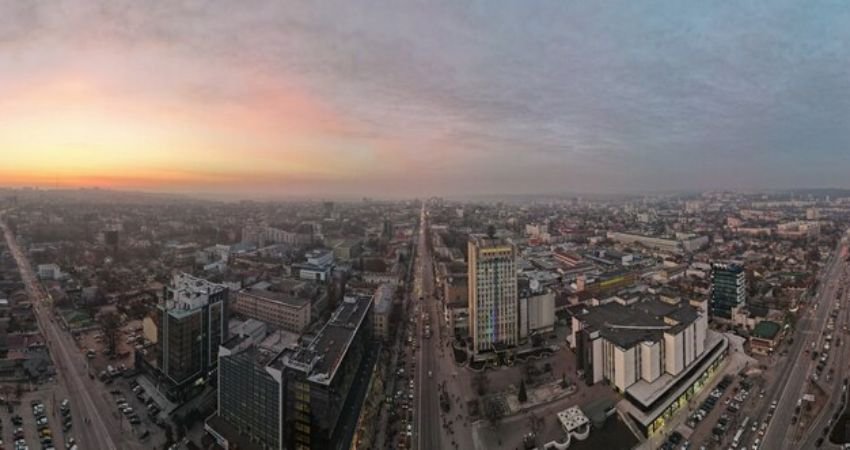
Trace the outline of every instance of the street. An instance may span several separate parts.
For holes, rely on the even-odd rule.
[[[425,338],[425,314],[429,317],[429,323],[439,325],[439,316],[434,321],[433,312],[436,302],[433,296],[434,285],[433,274],[433,263],[430,249],[427,240],[428,225],[425,209],[423,205],[420,221],[420,235],[418,241],[418,258],[415,270],[416,284],[414,291],[414,299],[418,295],[421,300],[422,312],[417,319],[417,323],[419,346],[417,368],[415,379],[417,390],[414,403],[417,416],[416,427],[416,448],[421,450],[440,448],[440,415],[438,395],[438,387],[435,382],[434,371],[437,370],[434,347],[431,340],[439,342],[439,337]]]
[[[0,219],[0,223],[8,246],[17,264],[27,291],[33,303],[34,312],[55,363],[59,381],[68,394],[75,420],[73,433],[83,448],[114,450],[127,448],[131,444],[120,438],[114,438],[113,434],[122,435],[122,426],[107,413],[114,410],[114,406],[107,403],[101,394],[102,387],[89,377],[86,360],[71,336],[63,331],[52,318],[50,302],[34,273],[31,265],[5,222]],[[120,447],[116,445],[116,439],[121,443]]]
[[[820,288],[814,300],[807,305],[808,310],[798,321],[795,333],[797,337],[788,352],[785,365],[790,364],[790,368],[786,366],[780,373],[787,373],[787,377],[778,377],[779,382],[769,390],[759,417],[765,417],[768,403],[774,400],[778,402],[777,412],[769,424],[762,447],[767,449],[798,448],[799,444],[794,440],[796,427],[792,423],[796,406],[803,394],[808,382],[808,377],[814,364],[813,360],[803,353],[803,349],[811,349],[813,343],[817,345],[839,288],[845,284],[844,271],[846,264],[842,256],[839,245],[824,269]],[[837,374],[833,381],[844,378]]]

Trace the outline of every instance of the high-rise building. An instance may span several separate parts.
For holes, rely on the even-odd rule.
[[[711,268],[710,309],[712,316],[731,320],[734,308],[745,306],[747,291],[746,274],[743,268],[734,264],[713,263]]]
[[[157,340],[159,348],[159,369],[174,385],[179,386],[208,376],[216,368],[219,346],[228,338],[228,287],[182,273],[174,276],[171,285],[164,289],[164,301],[157,306],[158,319]]]
[[[468,256],[469,260],[468,271],[470,334],[473,339],[473,349],[476,354],[509,348],[516,345],[519,339],[516,257],[516,247],[508,240],[486,236],[475,235],[471,237],[468,243]]]
[[[373,301],[372,296],[346,297],[330,320],[311,343],[282,358],[281,363],[286,384],[283,394],[286,410],[284,429],[286,436],[286,447],[297,450],[349,448],[352,435],[346,430],[354,430],[357,414],[344,413],[345,405],[355,405],[358,412],[363,400],[368,379],[362,383],[353,384],[358,377],[368,377],[371,368],[364,368],[363,361],[370,360],[374,365],[374,359],[368,357],[372,349],[372,335],[371,312]],[[347,420],[349,426],[342,426]]]
[[[280,397],[281,393],[281,371],[270,368],[269,364],[281,352],[274,349],[264,347],[261,343],[266,331],[265,326],[260,322],[256,322],[261,324],[260,335],[252,335],[248,333],[237,333],[219,348],[218,388],[218,406],[216,414],[207,421],[206,428],[226,448],[282,449]],[[249,318],[246,324],[254,320]]]
[[[218,411],[206,422],[206,428],[224,448],[312,450],[317,449],[339,450],[350,448],[360,410],[366,396],[371,374],[377,359],[372,337],[372,296],[354,296],[345,298],[326,324],[309,343],[272,348],[263,344],[270,339],[251,337],[246,333],[238,335],[221,345],[220,355]]]

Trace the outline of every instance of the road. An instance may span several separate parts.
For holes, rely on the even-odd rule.
[[[434,297],[433,261],[427,238],[428,228],[426,211],[423,204],[420,220],[420,235],[418,241],[418,258],[415,271],[416,285],[413,297],[417,294],[423,299],[414,301],[420,301],[422,313],[417,319],[418,338],[419,344],[417,368],[414,382],[417,390],[415,397],[415,410],[417,414],[416,428],[416,449],[425,450],[441,448],[440,411],[439,407],[438,388],[434,374],[437,369],[436,351],[430,340],[439,340],[438,336],[425,337],[425,315],[429,316],[432,329],[436,329],[439,325],[439,317],[435,317],[434,312],[436,301]]]
[[[121,424],[110,417],[106,411],[115,411],[114,405],[103,406],[107,403],[103,398],[91,394],[102,389],[88,377],[87,362],[71,336],[63,331],[52,318],[50,312],[51,306],[48,298],[36,277],[30,263],[5,222],[0,217],[0,223],[8,246],[17,264],[28,294],[33,301],[34,312],[55,363],[60,380],[68,394],[75,422],[72,433],[80,443],[82,448],[113,450],[118,450],[112,435],[113,432],[121,433]],[[127,448],[126,444],[122,442],[121,448]],[[86,418],[90,423],[84,423]]]
[[[778,401],[777,411],[769,425],[761,448],[770,449],[797,448],[799,444],[793,441],[795,427],[791,423],[797,403],[802,396],[807,385],[807,378],[815,362],[802,351],[811,347],[813,342],[817,345],[835,299],[838,288],[844,284],[843,274],[846,264],[841,255],[840,247],[834,251],[825,268],[817,295],[808,306],[808,310],[797,322],[794,342],[788,352],[786,364],[790,364],[791,368],[785,367],[784,371],[789,376],[778,378],[782,381],[772,388],[764,404],[769,404],[773,399]]]
[[[843,389],[843,381],[848,373],[848,367],[846,363],[850,358],[850,350],[844,330],[848,323],[848,317],[850,313],[847,309],[847,301],[850,297],[850,293],[846,288],[840,300],[840,310],[835,320],[833,331],[824,330],[824,334],[829,333],[833,334],[832,345],[829,354],[828,364],[818,382],[827,394],[828,402],[813,419],[811,424],[805,424],[806,431],[801,431],[803,438],[801,448],[814,448],[818,439],[823,437],[826,442],[829,437],[824,435],[824,429],[832,429],[832,417],[842,403]],[[820,341],[818,347],[823,353],[824,341]],[[842,275],[846,281],[848,274],[846,267]],[[825,377],[829,370],[833,370],[832,377]],[[841,345],[837,345],[837,338],[841,340]]]

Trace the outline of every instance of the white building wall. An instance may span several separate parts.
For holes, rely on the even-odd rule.
[[[592,342],[593,354],[593,369],[592,382],[595,383],[599,382],[603,380],[603,361],[602,338],[596,339]]]
[[[550,291],[542,294],[531,296],[528,300],[528,332],[541,331],[550,331],[554,329],[555,317],[555,293]]]
[[[661,356],[660,351],[661,344],[653,342],[643,342],[640,347],[641,352],[641,378],[648,382],[652,382],[661,376]]]
[[[519,338],[524,339],[528,337],[530,327],[529,323],[531,319],[530,314],[530,307],[528,298],[519,298],[519,314],[520,318],[519,323]]]
[[[622,392],[625,390],[625,373],[626,369],[625,354],[624,350],[614,346],[613,349],[614,377],[613,382],[616,388]]]
[[[619,391],[623,392],[637,380],[635,368],[635,347],[625,350],[613,345],[614,353],[614,384]]]
[[[683,349],[683,333],[673,335],[665,333],[664,335],[665,353],[665,371],[675,376],[681,372],[684,366]]]
[[[696,355],[701,355],[705,350],[705,342],[707,338],[707,333],[708,323],[707,314],[704,312],[700,312],[700,317],[696,320],[695,324],[695,341]]]
[[[695,359],[694,348],[694,341],[695,335],[694,328],[693,324],[686,328],[683,332],[684,360],[684,366],[686,367],[692,363]]]

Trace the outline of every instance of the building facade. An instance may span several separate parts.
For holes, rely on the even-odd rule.
[[[468,244],[468,253],[469,263],[468,270],[470,334],[473,341],[473,352],[477,354],[516,346],[519,340],[516,257],[517,253],[516,247],[508,240],[483,236],[472,236]]]
[[[221,439],[229,444],[237,436],[241,436],[253,446],[260,449],[282,449],[281,390],[281,372],[267,365],[275,355],[259,347],[258,343],[247,336],[236,336],[219,349],[218,390],[218,408],[213,425],[214,433],[230,437]]]
[[[619,409],[627,413],[647,436],[662,432],[675,414],[687,408],[688,402],[696,397],[717,372],[728,352],[728,340],[722,335],[708,330],[708,314],[698,306],[677,299],[667,301],[656,298],[641,298],[625,299],[613,297],[596,306],[577,305],[570,308],[573,317],[570,344],[576,353],[578,369],[585,382],[591,384],[605,380],[624,396]]]
[[[746,305],[747,286],[746,281],[746,274],[744,270],[741,266],[730,264],[712,263],[711,270],[710,307],[712,316],[723,319],[731,320],[733,315],[733,309],[742,307]]]
[[[233,303],[233,311],[250,318],[259,320],[281,329],[298,333],[303,332],[309,325],[312,319],[310,298],[301,297],[297,292],[276,292],[264,289],[247,288],[238,292]]]
[[[158,368],[171,382],[178,386],[209,375],[217,365],[217,355],[220,344],[228,338],[228,289],[224,286],[183,273],[174,276],[171,285],[164,289],[164,301],[157,306],[158,323],[157,332],[157,341],[159,348]]]
[[[395,293],[395,286],[388,284],[383,284],[376,289],[374,298],[373,313],[373,325],[374,335],[376,339],[387,340],[390,336],[390,322],[393,305],[393,300]]]
[[[371,297],[346,297],[331,319],[310,344],[282,358],[278,367],[282,369],[285,382],[283,395],[286,413],[284,419],[285,448],[296,450],[311,450],[339,448],[350,439],[340,425],[346,420],[357,420],[350,414],[343,414],[346,404],[350,403],[361,404],[362,398],[358,401],[352,397],[359,389],[365,397],[365,386],[354,383],[366,355],[372,350],[372,335],[371,310],[373,305]],[[349,448],[350,442],[341,448]]]
[[[359,412],[364,400],[376,358],[372,330],[372,296],[347,296],[325,325],[309,343],[291,346],[271,352],[246,334],[235,337],[222,346],[220,352],[218,412],[208,419],[205,427],[222,447],[254,450],[346,450],[350,448]]]

